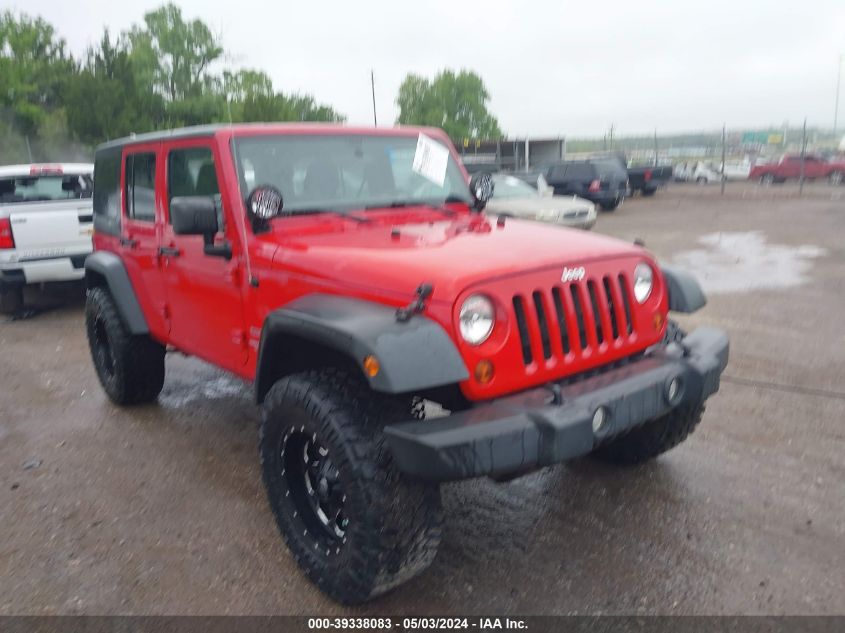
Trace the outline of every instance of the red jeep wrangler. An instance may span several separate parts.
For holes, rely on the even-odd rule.
[[[331,125],[261,125],[194,128],[135,136],[101,145],[96,152],[94,207],[96,252],[87,259],[87,332],[95,368],[109,398],[122,406],[154,401],[163,386],[167,347],[194,355],[253,382],[262,411],[260,455],[269,502],[286,543],[311,580],[331,597],[348,604],[367,600],[417,575],[433,561],[441,534],[440,482],[484,475],[502,479],[586,454],[623,465],[647,461],[681,442],[700,421],[705,400],[716,391],[729,355],[724,332],[704,328],[686,336],[667,316],[669,309],[688,313],[704,305],[704,296],[693,278],[660,266],[646,250],[611,238],[481,213],[493,189],[489,174],[468,177],[446,135],[435,128],[359,129]],[[425,420],[427,402],[438,403],[449,415]]]

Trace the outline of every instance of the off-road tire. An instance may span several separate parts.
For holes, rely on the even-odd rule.
[[[0,290],[0,314],[12,315],[19,311],[23,306],[23,287],[13,287]]]
[[[660,418],[648,422],[642,426],[616,438],[601,446],[592,454],[595,458],[611,463],[623,465],[636,465],[650,460],[674,447],[684,441],[700,422],[704,409],[703,405],[695,407],[681,407]],[[667,344],[681,341],[687,333],[673,320],[669,320],[663,341]]]
[[[777,181],[772,174],[765,174],[760,177],[759,181],[761,185],[765,186],[769,186],[775,183]]]
[[[86,324],[89,346],[96,371],[102,385],[109,398],[118,405],[129,405],[147,403],[156,400],[163,386],[165,375],[165,347],[145,335],[135,336],[128,331],[109,292],[105,288],[96,287],[88,290],[86,302]]]
[[[434,560],[441,537],[442,514],[439,487],[406,479],[395,468],[382,431],[384,424],[396,419],[408,419],[408,400],[372,392],[362,378],[341,369],[326,369],[295,374],[281,379],[268,391],[263,407],[259,446],[266,492],[280,531],[295,559],[311,581],[334,600],[346,604],[362,603],[397,586],[425,570]],[[296,492],[297,482],[285,468],[293,462],[285,452],[297,437],[311,438],[326,450],[334,463],[343,492],[343,511],[348,520],[342,539],[320,530],[325,526],[313,523],[316,514],[303,511],[302,495]]]
[[[693,407],[680,407],[660,418],[651,421],[598,447],[591,455],[599,460],[619,465],[631,466],[641,464],[651,460],[681,443],[691,434],[701,420],[704,410],[703,404]]]

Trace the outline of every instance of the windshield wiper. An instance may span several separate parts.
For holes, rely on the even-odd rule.
[[[401,200],[383,204],[377,204],[366,206],[364,210],[391,208],[403,208],[421,206],[436,210],[452,216],[456,215],[456,211],[443,205],[450,203],[467,203],[467,201],[457,196],[448,196],[441,205],[425,201]]]
[[[350,212],[346,212],[338,210],[326,209],[298,209],[290,213],[291,216],[300,215],[327,214],[331,214],[351,219],[360,223],[366,223],[372,221],[368,218],[362,217],[354,215]]]

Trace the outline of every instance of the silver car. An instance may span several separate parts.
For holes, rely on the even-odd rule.
[[[595,205],[588,200],[574,196],[555,196],[550,188],[544,187],[544,182],[539,182],[537,189],[516,177],[505,174],[493,174],[494,188],[493,199],[487,201],[486,212],[495,215],[505,215],[588,230],[595,224],[597,215]]]

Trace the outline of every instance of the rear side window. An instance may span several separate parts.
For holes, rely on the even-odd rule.
[[[571,163],[566,165],[565,166],[565,176],[567,180],[587,180],[593,178],[593,169],[591,165],[587,163]]]
[[[155,170],[156,158],[154,153],[139,153],[126,156],[126,193],[125,197],[127,217],[140,221],[155,222]]]
[[[121,149],[117,147],[98,151],[95,158],[95,176],[93,202],[95,231],[116,236],[120,231],[120,183]]]

